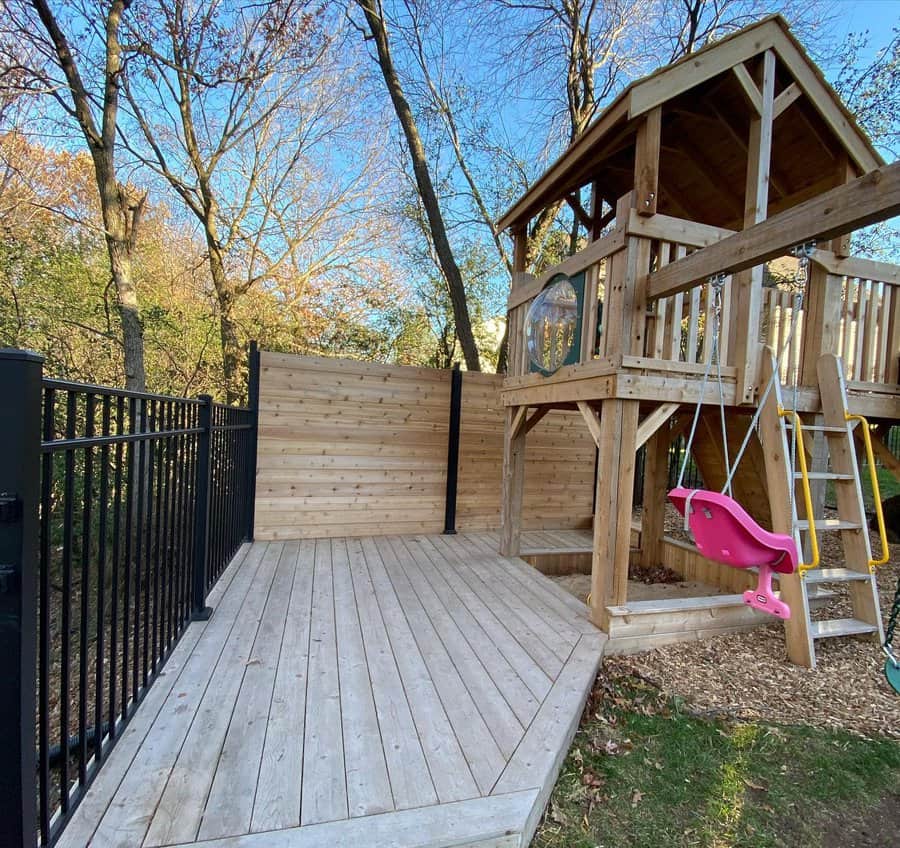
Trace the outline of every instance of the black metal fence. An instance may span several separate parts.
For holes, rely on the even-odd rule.
[[[11,670],[0,693],[0,722],[5,731],[17,727],[17,758],[0,760],[0,819],[4,827],[17,822],[9,846],[52,845],[191,619],[209,617],[205,597],[242,543],[252,538],[256,413],[254,391],[250,407],[227,407],[207,396],[191,399],[139,393],[41,378],[41,358],[19,351],[0,351],[0,604],[2,643],[0,673]],[[251,385],[254,380],[255,354],[251,354]]]

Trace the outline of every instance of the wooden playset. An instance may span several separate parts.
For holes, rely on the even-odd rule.
[[[797,567],[785,568],[777,555],[771,562],[779,593],[756,607],[786,605],[787,652],[793,662],[814,667],[817,639],[849,635],[883,636],[874,571],[882,559],[871,552],[857,452],[887,456],[883,431],[900,418],[900,267],[849,256],[849,233],[900,211],[900,164],[887,165],[779,17],[769,18],[630,85],[498,222],[515,238],[515,271],[509,301],[510,371],[501,391],[505,411],[501,553],[520,554],[521,516],[529,431],[551,410],[578,410],[596,444],[598,469],[593,527],[591,616],[610,636],[610,649],[651,645],[656,637],[693,624],[692,613],[726,603],[722,598],[633,604],[627,597],[629,561],[667,564],[683,574],[702,566],[725,573],[729,553],[717,535],[718,555],[663,541],[669,448],[675,439],[690,434],[690,451],[709,492],[727,491],[746,514],[742,529],[792,543]],[[578,252],[536,276],[526,273],[530,225],[537,216],[567,202],[586,236]],[[819,620],[809,612],[832,584],[846,584],[853,605],[853,617]],[[646,447],[639,545],[633,546],[633,492],[637,451]],[[824,533],[840,533],[845,562],[841,568],[819,568],[818,543]],[[822,514],[826,486],[837,501],[836,517]],[[737,577],[748,590],[759,580],[745,568]]]

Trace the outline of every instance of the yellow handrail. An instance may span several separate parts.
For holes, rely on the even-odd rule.
[[[890,553],[882,507],[877,471],[871,440],[871,435],[868,422],[864,416],[845,412],[846,421],[858,421],[860,425],[866,452],[872,487],[877,522],[881,545],[882,555],[878,560],[870,559],[868,564],[870,571],[887,563],[890,557]]]
[[[801,576],[807,571],[817,568],[820,563],[820,555],[810,488],[804,443],[802,424],[799,414],[793,410],[787,410],[779,406],[778,414],[783,417],[789,417],[793,419],[794,432],[796,436],[797,455],[800,467],[803,496],[807,518],[812,556],[810,564],[802,562],[798,564],[798,571]],[[793,478],[790,485],[795,486]]]

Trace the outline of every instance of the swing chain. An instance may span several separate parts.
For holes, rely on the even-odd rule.
[[[796,272],[794,281],[797,286],[802,289],[806,284],[808,280],[810,259],[816,248],[815,240],[803,243],[797,245],[791,249],[791,254],[798,259],[798,267]]]

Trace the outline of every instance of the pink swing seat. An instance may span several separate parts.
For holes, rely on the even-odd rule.
[[[788,620],[791,615],[790,607],[775,596],[772,587],[772,572],[790,574],[797,570],[798,554],[795,542],[791,536],[769,532],[760,526],[734,499],[723,494],[706,490],[677,487],[668,492],[669,499],[683,516],[689,510],[687,522],[699,550],[707,558],[734,568],[744,569],[758,566],[758,584],[755,590],[749,590],[743,593],[744,602],[755,609]]]

